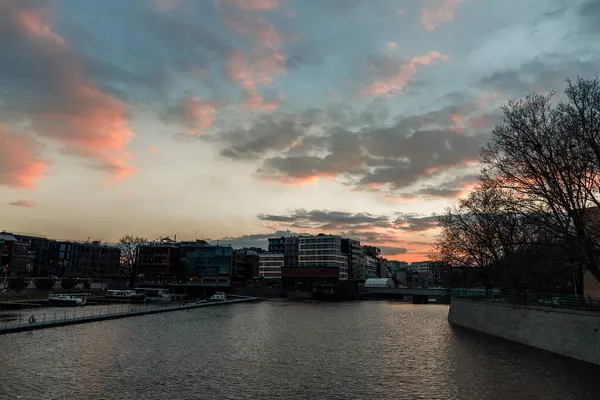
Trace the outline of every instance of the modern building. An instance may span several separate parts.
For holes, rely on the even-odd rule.
[[[436,261],[423,261],[421,262],[413,262],[408,267],[408,271],[412,272],[413,280],[413,285],[426,287],[431,286],[438,286],[442,285],[449,270],[449,266],[448,263]]]
[[[364,254],[361,260],[363,267],[361,272],[364,271],[364,279],[370,279],[379,277],[378,270],[379,272],[379,259],[372,256],[373,255]]]
[[[360,241],[352,239],[346,238],[342,238],[342,251],[348,258],[348,275],[349,279],[363,279],[364,272],[361,268],[361,260],[363,253],[360,243]]]
[[[259,255],[265,252],[264,249],[256,248],[245,248],[241,249],[233,250],[233,276],[234,280],[241,283],[245,283],[259,276]]]
[[[186,248],[184,252],[185,274],[187,281],[195,282],[208,285],[213,284],[224,286],[228,286],[232,284],[233,268],[233,248],[228,245],[211,245],[204,241],[198,241],[194,242],[181,242],[180,245]]]
[[[268,251],[269,253],[278,254],[284,254],[286,237],[281,237],[277,238],[269,238],[268,241]]]
[[[183,252],[179,244],[168,238],[165,238],[160,240],[151,242],[137,247],[136,268],[135,275],[143,280],[152,281],[160,281],[183,280],[185,271],[185,260],[183,256]]]
[[[31,276],[47,276],[49,273],[48,268],[48,252],[50,239],[43,236],[12,232],[11,234],[18,240],[21,242],[28,243],[28,257],[32,266]]]
[[[337,269],[339,280],[348,280],[348,256],[342,252],[342,238],[338,236],[320,234],[315,236],[303,236],[299,238],[298,263],[298,268],[332,268]]]
[[[114,246],[110,246],[99,241],[84,242],[66,241],[55,241],[53,240],[49,242],[48,253],[48,269],[51,274],[61,277],[118,277],[120,274],[120,259],[121,253],[120,249]]]
[[[285,258],[284,254],[264,253],[259,255],[259,274],[261,278],[268,279],[282,279],[282,270],[285,264]]]
[[[277,254],[283,254],[285,266],[289,268],[293,268],[298,266],[298,257],[300,237],[296,236],[287,236],[289,237],[269,238],[268,241],[268,253]]]
[[[7,267],[6,274],[9,277],[29,276],[33,269],[33,263],[29,249],[30,243],[19,241],[13,234],[6,232],[0,232],[0,267],[3,269]]]

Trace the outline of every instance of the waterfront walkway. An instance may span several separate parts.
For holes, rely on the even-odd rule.
[[[172,305],[146,305],[138,306],[129,304],[123,305],[116,305],[108,307],[104,311],[95,309],[87,310],[84,308],[73,308],[72,313],[70,310],[63,313],[56,313],[49,315],[44,314],[42,318],[37,318],[34,323],[28,320],[22,320],[27,316],[22,316],[18,321],[12,322],[7,321],[0,325],[0,334],[4,334],[25,331],[68,325],[85,323],[106,320],[130,317],[174,311],[188,310],[203,307],[233,304],[238,303],[259,301],[263,298],[253,297],[245,297],[235,296],[239,298],[218,302],[209,302],[205,301],[192,303]]]

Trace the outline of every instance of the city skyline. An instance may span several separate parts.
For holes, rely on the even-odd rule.
[[[152,238],[177,234],[178,240],[206,239],[241,247],[265,244],[267,238],[290,234],[341,234],[381,248],[383,257],[411,262],[424,260],[437,231],[433,213],[439,213],[475,185],[479,150],[501,118],[500,105],[531,92],[562,91],[565,78],[598,74],[600,1],[533,0],[526,2],[503,0],[424,0],[404,1],[318,0],[227,0],[205,1],[175,0],[103,1],[28,1],[0,0],[0,101],[0,229],[74,240],[88,237],[113,242],[125,233]]]

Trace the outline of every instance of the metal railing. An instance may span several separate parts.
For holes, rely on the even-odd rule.
[[[54,325],[58,323],[64,323],[78,321],[88,321],[105,319],[110,316],[121,316],[141,314],[159,310],[165,311],[179,309],[184,309],[194,303],[179,303],[177,304],[166,304],[162,305],[152,304],[134,305],[130,304],[99,306],[76,308],[66,308],[63,310],[47,311],[41,310],[34,310],[31,314],[29,309],[27,313],[20,312],[18,315],[14,314],[14,318],[10,318],[10,315],[3,315],[5,321],[0,321],[0,331],[10,329],[19,329],[24,326],[33,326]]]
[[[484,290],[452,289],[451,294],[452,298],[463,299],[486,302],[519,305],[537,306],[555,308],[594,311],[600,311],[600,299],[589,296],[571,294],[567,294],[524,292],[513,292],[494,290]]]

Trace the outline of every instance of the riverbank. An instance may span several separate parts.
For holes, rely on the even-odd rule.
[[[448,320],[451,324],[499,337],[572,358],[600,365],[600,311],[592,311],[552,307],[488,302],[479,300],[457,299],[453,298],[449,309]]]

